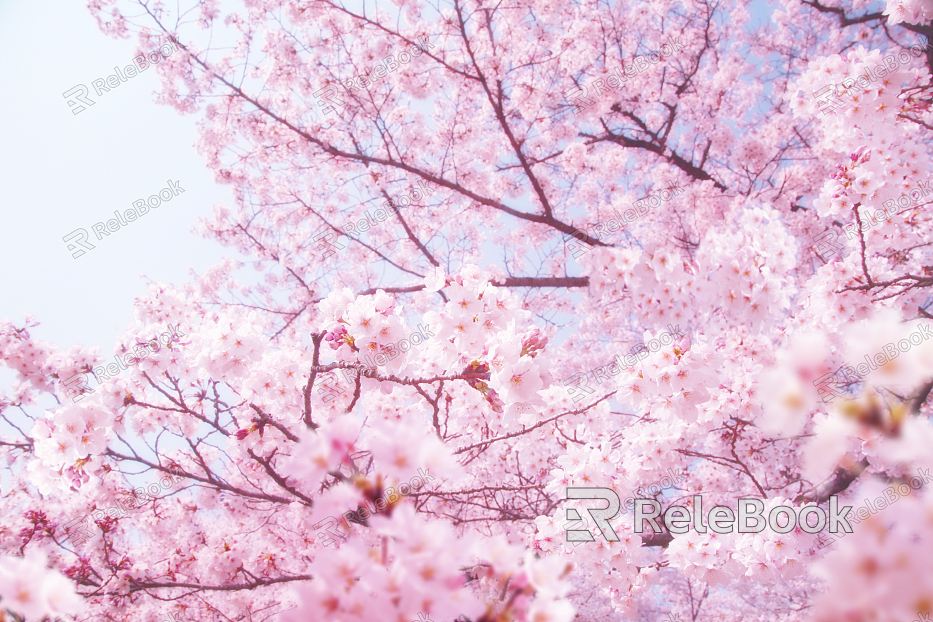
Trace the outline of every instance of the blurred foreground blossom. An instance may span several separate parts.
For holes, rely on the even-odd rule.
[[[28,621],[39,620],[46,616],[55,617],[63,614],[72,615],[80,613],[84,610],[84,601],[76,594],[73,583],[56,570],[51,570],[46,567],[47,557],[45,553],[31,550],[26,557],[0,556],[0,605]]]

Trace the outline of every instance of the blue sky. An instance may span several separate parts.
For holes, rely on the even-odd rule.
[[[183,282],[190,266],[201,272],[226,254],[223,248],[190,232],[198,216],[208,216],[214,203],[233,203],[229,187],[215,184],[201,157],[194,151],[196,115],[183,117],[172,109],[153,103],[158,81],[152,68],[97,97],[90,83],[132,62],[135,40],[114,40],[101,33],[82,0],[0,0],[0,79],[7,87],[0,106],[0,197],[5,226],[0,229],[0,317],[21,323],[23,313],[33,313],[42,324],[32,334],[65,349],[76,344],[99,346],[106,359],[112,356],[116,339],[133,323],[133,298],[145,292],[147,282],[141,274],[154,281]],[[91,226],[131,207],[134,200],[146,198],[167,186],[167,180],[177,181],[185,192],[98,242]],[[61,238],[79,227],[87,229],[95,248],[74,259]],[[89,88],[95,104],[74,115],[62,94],[81,82]]]

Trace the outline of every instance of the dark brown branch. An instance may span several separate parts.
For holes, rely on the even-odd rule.
[[[564,288],[589,287],[589,277],[508,277],[502,281],[492,281],[492,284],[498,287],[560,287]],[[362,291],[356,295],[373,295],[380,289],[388,293],[413,293],[424,289],[425,285],[413,285],[413,286],[373,288]]]

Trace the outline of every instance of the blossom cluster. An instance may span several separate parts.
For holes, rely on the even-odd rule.
[[[633,367],[637,362],[645,358],[651,352],[656,352],[664,345],[672,345],[677,338],[682,340],[685,336],[679,329],[679,325],[675,326],[668,324],[667,329],[655,338],[632,347],[630,352],[623,357],[617,354],[613,363],[597,367],[592,370],[575,374],[563,380],[561,384],[567,388],[568,395],[576,402],[595,392],[587,383],[587,376],[593,374],[593,380],[597,385],[601,385],[603,380],[618,375],[624,369]]]
[[[870,359],[867,353],[864,357],[865,363],[859,363],[854,366],[845,364],[835,372],[826,374],[812,381],[824,402],[829,402],[835,397],[843,394],[832,387],[852,383],[857,383],[871,372],[885,366],[889,362],[910,351],[913,346],[918,346],[924,343],[933,333],[929,324],[921,323],[916,330],[898,341],[896,347],[893,341],[884,345],[881,352],[875,353]]]
[[[844,226],[843,230],[847,241],[857,239],[857,233],[866,231],[871,227],[879,224],[896,215],[901,214],[909,209],[919,207],[921,199],[933,193],[929,180],[917,182],[918,188],[899,196],[896,201],[892,199],[883,202],[884,210],[875,210],[873,214],[868,210],[866,216]],[[823,232],[814,236],[813,240],[818,243],[814,246],[815,252],[825,260],[843,249],[844,245],[837,243],[838,233],[834,228],[828,228]]]
[[[380,495],[369,503],[359,506],[357,510],[350,510],[342,514],[345,527],[349,532],[352,521],[361,524],[373,515],[385,510],[401,498],[421,489],[427,482],[435,479],[426,469],[419,469],[419,475],[411,478],[408,484],[399,484],[397,494],[395,487],[389,487],[383,490]],[[339,524],[337,519],[331,516],[316,524],[315,528],[324,527],[327,531],[318,533],[318,537],[322,538],[324,546],[333,546],[335,540],[327,536],[333,535],[346,540],[347,535],[339,531],[330,531]]]
[[[609,236],[603,229],[613,232],[624,229],[626,225],[649,213],[649,207],[653,209],[660,207],[663,203],[668,201],[684,192],[683,188],[676,186],[671,182],[667,188],[644,198],[633,202],[633,207],[625,210],[623,215],[619,214],[618,209],[614,210],[615,218],[604,223],[599,222],[591,226],[592,232],[589,237],[602,241],[603,236]],[[581,230],[574,228],[573,232],[562,237],[562,241],[566,242],[571,236],[580,242],[581,246],[578,250],[576,244],[569,244],[567,249],[573,252],[572,258],[576,258],[592,249],[590,245],[586,243],[586,234]],[[656,199],[657,204],[650,203]],[[664,197],[665,192],[668,196]]]
[[[869,395],[883,388],[900,392],[907,392],[929,374],[933,374],[933,342],[924,338],[918,326],[903,324],[895,320],[896,313],[887,309],[855,323],[833,338],[820,331],[802,331],[796,334],[778,355],[774,366],[762,372],[759,380],[765,409],[759,425],[768,432],[789,435],[799,434],[807,429],[814,403],[830,402],[834,408],[848,409],[848,400],[833,401],[841,392],[833,388],[834,381],[848,384],[861,379]],[[850,366],[842,367],[846,374],[832,372],[846,362],[863,361],[854,369]],[[916,345],[909,340],[911,335],[918,337]],[[838,454],[838,448],[825,459]]]
[[[896,502],[902,497],[908,496],[912,491],[921,489],[924,484],[933,481],[933,476],[930,475],[929,469],[923,469],[917,468],[919,475],[911,477],[908,483],[903,483],[896,486],[890,486],[883,491],[884,497],[880,496],[874,499],[866,499],[863,506],[857,508],[850,519],[854,526]],[[835,542],[839,538],[844,537],[845,533],[839,533],[836,538],[821,533],[818,539],[818,548],[822,548]]]
[[[883,78],[887,73],[895,71],[901,64],[909,63],[912,57],[922,57],[925,49],[929,49],[930,45],[921,40],[921,45],[910,46],[909,51],[902,51],[896,58],[892,53],[884,57],[884,67],[880,64],[866,68],[865,73],[856,79],[848,78],[843,79],[841,84],[842,88],[838,89],[836,84],[828,85],[813,93],[823,110],[823,114],[829,114],[844,105],[836,96],[851,92],[857,92],[868,87],[871,82]]]
[[[353,386],[353,381],[351,371],[345,368],[338,368],[330,372],[318,376],[317,381],[319,382],[318,393],[322,398],[325,403],[332,401],[339,395],[346,393],[344,386]],[[343,377],[343,384],[338,377],[338,374]]]
[[[171,348],[173,343],[179,344],[185,334],[177,327],[169,326],[169,330],[161,333],[158,338],[137,344],[133,349],[133,354],[127,353],[121,357],[115,354],[114,359],[118,362],[102,366],[94,367],[92,374],[100,384],[112,377],[116,377],[120,371],[136,365],[142,360],[148,357],[150,353],[156,353],[163,345]],[[81,401],[86,394],[95,392],[88,386],[88,377],[86,373],[78,373],[63,381],[69,396],[73,396],[73,402]]]
[[[645,482],[686,477],[653,495],[658,516],[750,502],[761,515],[813,514],[836,498],[837,509],[901,490],[900,483],[932,467],[933,340],[910,343],[914,322],[933,316],[933,216],[916,197],[916,181],[932,177],[931,57],[914,55],[900,43],[929,28],[931,0],[887,0],[884,15],[862,2],[588,3],[552,0],[503,9],[401,0],[391,10],[321,2],[251,0],[245,13],[211,0],[139,11],[135,0],[92,0],[88,5],[107,35],[158,44],[171,33],[179,49],[159,62],[160,102],[186,114],[202,112],[197,149],[233,199],[199,222],[202,235],[248,257],[249,263],[227,258],[180,285],[154,284],[134,303],[135,323],[117,343],[120,354],[169,325],[185,326],[185,348],[162,348],[73,403],[68,379],[103,365],[95,348],[59,349],[32,338],[33,324],[0,323],[0,362],[17,376],[1,399],[0,554],[41,554],[75,585],[92,618],[152,622],[172,611],[190,620],[469,620],[473,622],[621,622],[688,610],[694,619],[901,622],[933,608],[933,498],[925,487],[872,514],[828,552],[800,523],[748,533],[669,529],[639,534],[630,512],[613,519],[615,535],[577,548],[562,523],[597,500],[583,495],[565,508],[570,489],[609,488],[634,499]],[[191,483],[131,521],[120,520],[76,551],[64,539],[71,520],[114,505],[127,481],[169,471]],[[555,233],[596,241],[572,229],[573,218],[592,223],[615,211],[609,230],[637,217],[639,224],[608,246],[604,237],[570,271]],[[577,405],[559,378],[598,366],[626,344],[645,342],[638,357],[592,373],[608,395]],[[353,196],[397,197],[416,182],[437,189],[414,213],[368,215]],[[321,222],[370,227],[335,263],[316,234]],[[814,381],[867,355],[872,374],[844,370],[846,398],[824,402]],[[852,238],[832,263],[821,261],[808,240],[832,225]],[[428,36],[438,44],[400,71],[372,65]],[[429,469],[438,484],[396,496],[382,484],[410,478],[417,468]],[[668,184],[683,190],[660,210],[632,202]],[[813,91],[840,82],[842,107],[824,115]],[[585,87],[579,113],[553,85],[568,77]],[[343,534],[329,521],[362,505],[364,518]],[[609,76],[627,50],[658,50]],[[335,373],[353,390],[330,391]],[[405,338],[425,326],[416,348]]]
[[[883,13],[887,19],[887,24],[892,26],[901,23],[918,24],[930,22],[933,17],[933,1],[929,0],[886,0],[886,7]]]
[[[151,499],[157,498],[162,489],[167,489],[175,485],[179,479],[170,476],[161,479],[158,484],[150,484],[146,489],[140,488],[135,489],[132,493],[118,499],[117,505],[102,509],[95,509],[92,513],[93,525],[99,529],[102,524],[106,528],[114,521],[126,515],[128,511],[140,508]],[[67,539],[76,545],[81,545],[94,536],[93,529],[87,516],[82,516],[66,523],[63,526]]]
[[[0,606],[4,607],[28,620],[39,620],[46,616],[55,617],[62,615],[76,616],[85,610],[84,600],[77,594],[73,582],[56,570],[47,569],[47,555],[32,550],[25,557],[17,557],[6,555],[0,556]]]
[[[347,79],[341,83],[351,95],[356,91],[367,89],[389,73],[396,71],[400,65],[406,65],[414,58],[437,46],[428,41],[427,36],[422,36],[418,42],[410,45],[408,50],[395,55],[386,56],[372,71],[368,76]],[[336,95],[337,91],[335,85],[328,85],[312,94],[325,115],[331,114],[335,110],[335,106],[343,107],[344,103]]]
[[[615,75],[609,75],[606,79],[600,78],[593,81],[588,86],[582,85],[564,92],[564,96],[574,105],[574,114],[578,113],[582,108],[592,106],[594,102],[585,98],[591,88],[597,96],[601,95],[601,90],[610,88],[617,89],[624,85],[628,78],[643,72],[651,65],[657,64],[676,53],[683,51],[685,47],[681,42],[682,35],[675,38],[669,34],[667,40],[658,52],[652,52],[635,56],[631,63],[626,64],[624,68],[621,64],[615,68]]]

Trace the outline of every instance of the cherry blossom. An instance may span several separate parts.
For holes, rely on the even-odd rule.
[[[0,322],[0,361],[15,379],[0,396],[1,457],[0,605],[27,619],[66,614],[89,620],[355,620],[507,622],[658,620],[677,614],[693,620],[909,620],[932,611],[930,491],[923,485],[828,546],[806,531],[638,533],[629,508],[608,520],[617,538],[606,538],[587,514],[596,500],[568,499],[567,488],[610,488],[621,500],[643,494],[662,506],[734,506],[740,497],[798,509],[873,500],[931,467],[933,237],[929,41],[933,8],[927,0],[863,2],[690,3],[686,2],[489,4],[396,2],[364,7],[316,0],[250,1],[239,7],[201,0],[173,6],[129,0],[89,0],[88,6],[106,36],[135,38],[140,54],[172,35],[180,50],[157,64],[158,102],[199,118],[196,150],[234,199],[197,223],[199,233],[249,260],[226,259],[180,283],[152,283],[136,297],[128,324],[110,350],[46,343],[36,318]],[[94,368],[139,349],[141,361],[100,379]],[[374,228],[361,224],[404,194],[414,198]],[[171,327],[181,338],[142,357],[140,349]],[[81,540],[65,527],[84,516],[97,535]],[[167,495],[145,493],[169,474],[180,479]],[[592,105],[578,106],[566,94],[583,86]],[[588,530],[594,541],[568,542],[567,529]],[[140,507],[122,514],[105,512],[129,497]],[[672,186],[684,190],[652,207],[651,197]],[[618,85],[616,69],[645,63]],[[572,395],[562,379],[586,375]]]

